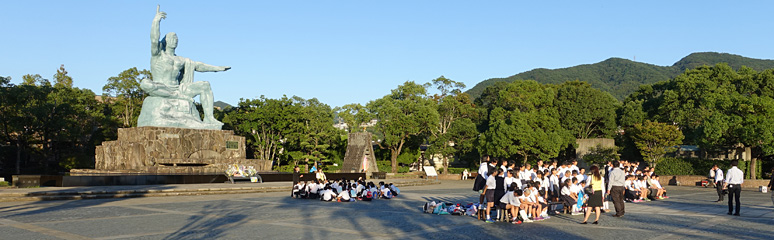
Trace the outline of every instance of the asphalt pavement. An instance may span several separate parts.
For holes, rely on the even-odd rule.
[[[342,203],[289,198],[287,192],[278,192],[181,196],[20,202],[0,202],[0,239],[364,239],[596,239],[771,239],[774,234],[774,211],[770,193],[743,191],[741,216],[728,216],[726,203],[716,203],[715,189],[668,186],[671,198],[660,201],[626,204],[626,215],[622,218],[614,218],[610,212],[601,217],[599,225],[581,225],[582,216],[558,215],[544,221],[515,225],[507,223],[485,223],[472,217],[426,214],[421,212],[422,204],[430,200],[466,203],[479,200],[477,194],[471,190],[472,181],[442,181],[441,184],[403,187],[400,196],[390,200]]]

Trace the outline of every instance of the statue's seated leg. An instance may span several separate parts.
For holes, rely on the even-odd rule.
[[[217,121],[214,117],[213,113],[214,109],[214,97],[209,82],[204,81],[200,81],[187,84],[182,88],[183,94],[192,98],[199,95],[203,109],[205,115],[203,121],[206,123],[213,123],[222,124],[221,122]]]

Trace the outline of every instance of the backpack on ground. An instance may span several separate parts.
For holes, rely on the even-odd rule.
[[[445,209],[447,208],[445,203],[441,202],[442,203],[437,204],[435,208],[433,210],[433,214],[442,214],[442,212],[446,212],[447,215],[448,213]]]
[[[426,213],[431,213],[435,207],[436,203],[433,201],[432,201],[424,204],[423,208],[423,212]]]

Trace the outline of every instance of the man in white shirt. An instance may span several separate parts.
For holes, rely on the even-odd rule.
[[[727,171],[726,181],[723,187],[728,189],[729,197],[728,206],[729,208],[728,215],[732,214],[732,209],[736,212],[732,215],[738,216],[740,215],[740,198],[741,188],[744,181],[743,178],[744,174],[741,170],[737,168],[738,164],[738,160],[733,160],[731,163],[732,168]],[[735,200],[736,204],[735,209],[733,204]]]
[[[723,190],[723,186],[724,176],[722,169],[719,168],[717,164],[716,163],[713,167],[711,172],[715,173],[710,175],[714,176],[714,184],[716,187],[717,192],[718,196],[718,200],[715,202],[722,202],[724,198]]]

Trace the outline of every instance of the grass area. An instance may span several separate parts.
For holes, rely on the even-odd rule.
[[[1,181],[0,183],[0,187],[8,187],[10,186],[9,182],[5,181]]]

